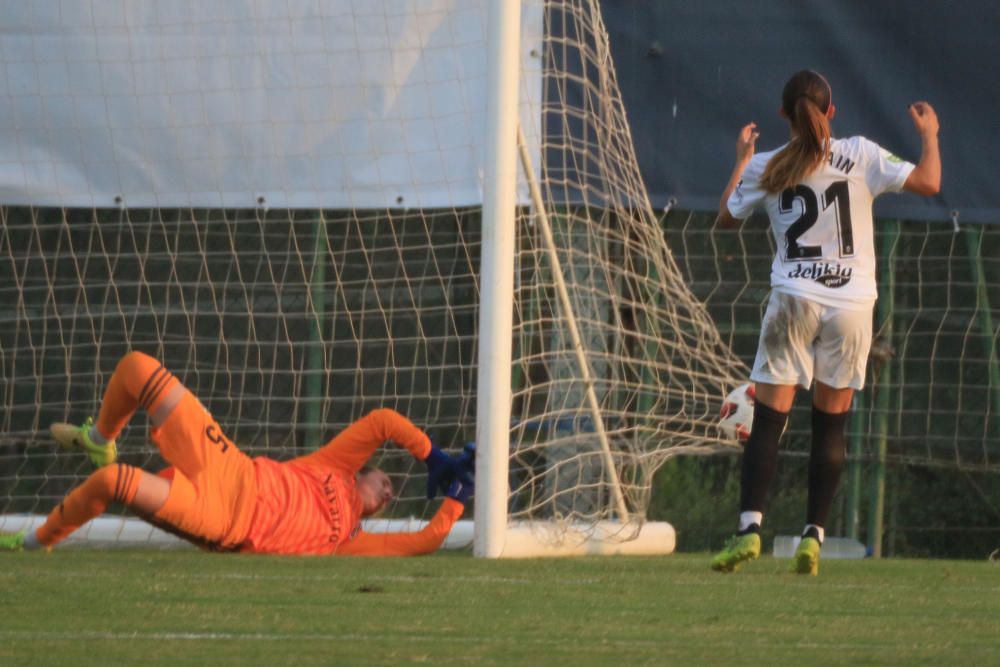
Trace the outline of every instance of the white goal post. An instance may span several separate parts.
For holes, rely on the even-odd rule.
[[[480,309],[479,385],[476,421],[478,499],[475,508],[476,534],[474,552],[477,556],[496,557],[503,556],[507,526],[511,384],[511,365],[513,314],[514,263],[516,228],[516,144],[520,72],[520,2],[489,2],[487,52],[486,140],[484,158],[484,183],[481,264],[481,298],[483,303],[496,303],[498,307]]]

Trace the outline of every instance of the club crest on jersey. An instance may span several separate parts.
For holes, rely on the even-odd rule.
[[[789,278],[799,278],[812,280],[829,288],[839,288],[849,283],[853,270],[838,263],[820,262],[814,262],[810,264],[800,264],[787,274]]]

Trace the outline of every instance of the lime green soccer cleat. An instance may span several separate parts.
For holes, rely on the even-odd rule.
[[[794,573],[817,576],[821,548],[820,543],[815,538],[809,537],[804,537],[800,542],[796,550],[794,557]]]
[[[93,442],[89,434],[93,424],[93,419],[88,417],[83,425],[77,426],[66,423],[55,423],[50,426],[50,434],[63,449],[74,451],[83,450],[88,456],[93,464],[97,467],[102,467],[114,463],[117,459],[117,448],[114,440],[102,445]]]
[[[0,533],[0,552],[7,551],[15,552],[24,550],[25,531],[21,531],[16,533]]]
[[[735,535],[726,542],[723,550],[713,557],[711,564],[712,570],[723,572],[735,572],[743,562],[758,559],[761,549],[761,541],[758,533],[748,533],[741,535]]]

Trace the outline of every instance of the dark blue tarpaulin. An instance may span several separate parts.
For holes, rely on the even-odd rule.
[[[601,6],[643,176],[655,207],[675,196],[681,208],[713,211],[730,172],[737,130],[748,121],[758,122],[762,151],[786,142],[789,130],[777,113],[783,83],[795,70],[809,68],[822,72],[832,84],[837,114],[832,124],[835,136],[864,135],[912,162],[919,158],[920,142],[905,109],[910,102],[923,99],[932,103],[940,117],[943,170],[942,192],[929,200],[911,195],[887,195],[877,200],[877,216],[946,221],[956,209],[962,222],[1000,222],[997,156],[1000,146],[1000,1],[893,0],[863,1],[605,0]]]

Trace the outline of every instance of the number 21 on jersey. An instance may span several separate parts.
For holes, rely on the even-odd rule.
[[[846,180],[833,182],[822,194],[822,209],[816,193],[806,185],[800,184],[782,191],[779,201],[779,211],[783,214],[793,213],[796,200],[802,201],[802,211],[798,218],[790,225],[785,234],[785,249],[786,261],[799,261],[816,259],[822,256],[822,248],[818,245],[800,245],[799,238],[818,222],[827,225],[831,215],[836,223],[840,258],[845,258],[854,256],[854,248],[848,185]]]

